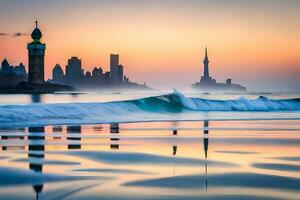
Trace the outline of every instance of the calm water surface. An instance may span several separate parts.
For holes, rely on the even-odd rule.
[[[291,199],[300,199],[300,120],[270,120],[246,121],[199,121],[131,123],[93,125],[29,127],[17,128],[1,128],[0,133],[0,144],[1,148],[0,159],[0,199],[140,199]]]

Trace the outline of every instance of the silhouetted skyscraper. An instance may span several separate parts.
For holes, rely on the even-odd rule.
[[[54,83],[63,84],[64,82],[64,73],[60,65],[58,64],[56,64],[52,71],[52,79]]]
[[[116,84],[118,83],[119,73],[119,55],[117,54],[111,54],[110,57],[110,70],[111,82],[112,84]]]
[[[122,84],[123,82],[123,75],[124,77],[123,72],[124,68],[123,65],[119,65],[118,68],[118,77],[117,82],[118,84]]]
[[[67,83],[72,84],[70,85],[75,85],[80,84],[83,78],[83,72],[81,60],[77,57],[70,57],[72,58],[68,59],[68,65],[66,67],[66,78]]]
[[[29,64],[28,62],[29,67],[28,76],[28,80],[30,83],[39,84],[44,83],[44,60],[46,45],[42,43],[41,43],[40,39],[42,38],[42,34],[38,27],[38,23],[36,20],[36,27],[33,31],[31,35],[33,41],[27,45],[29,60]]]
[[[10,65],[8,61],[6,60],[8,59],[4,59],[2,62],[1,67],[2,65],[1,72],[1,73],[5,74],[9,74],[13,73],[13,67],[11,66]]]

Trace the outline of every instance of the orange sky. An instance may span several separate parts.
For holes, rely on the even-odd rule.
[[[101,66],[108,71],[110,53],[119,53],[121,62],[125,67],[125,72],[131,79],[141,82],[145,81],[155,87],[181,87],[188,86],[199,79],[202,74],[202,63],[205,45],[208,46],[210,62],[210,74],[219,81],[224,81],[228,77],[253,89],[272,87],[288,89],[299,88],[300,72],[300,25],[299,18],[300,2],[291,0],[284,1],[270,0],[252,1],[254,2],[228,0],[212,1],[198,1],[194,0],[182,1],[177,0],[169,1],[124,0],[106,1],[86,0],[45,1],[29,0],[24,2],[15,0],[0,0],[0,32],[10,34],[17,32],[26,33],[31,33],[34,27],[34,17],[38,17],[43,36],[42,40],[46,43],[46,78],[51,77],[51,70],[57,62],[64,68],[69,57],[76,56],[82,58],[85,70],[90,70],[95,66]],[[27,53],[26,44],[31,41],[29,36],[14,37],[10,36],[0,36],[0,59],[8,58],[9,61],[15,64],[22,61],[27,67]]]

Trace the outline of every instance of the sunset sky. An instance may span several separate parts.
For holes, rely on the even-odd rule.
[[[131,79],[142,83],[146,81],[150,86],[159,87],[174,87],[179,88],[186,87],[199,80],[203,72],[203,63],[204,49],[207,44],[210,62],[210,74],[220,82],[224,82],[227,77],[231,77],[233,81],[247,86],[250,90],[265,89],[277,90],[284,89],[300,89],[300,0],[207,0],[63,0],[0,0],[0,60],[7,58],[13,65],[22,62],[28,67],[26,44],[32,40],[29,35],[35,26],[34,21],[37,16],[43,36],[42,40],[46,43],[46,54],[45,69],[46,77],[50,79],[52,69],[57,62],[64,68],[70,56],[77,56],[82,59],[84,70],[91,70],[94,66],[101,67],[105,70],[109,70],[109,53],[120,53],[120,61],[125,67],[125,72]],[[22,33],[15,37],[14,33]]]

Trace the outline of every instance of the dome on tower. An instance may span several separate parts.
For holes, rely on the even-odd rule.
[[[33,31],[31,35],[32,39],[35,40],[40,40],[42,38],[42,34],[39,28],[38,27],[38,23],[36,20],[36,27]]]

